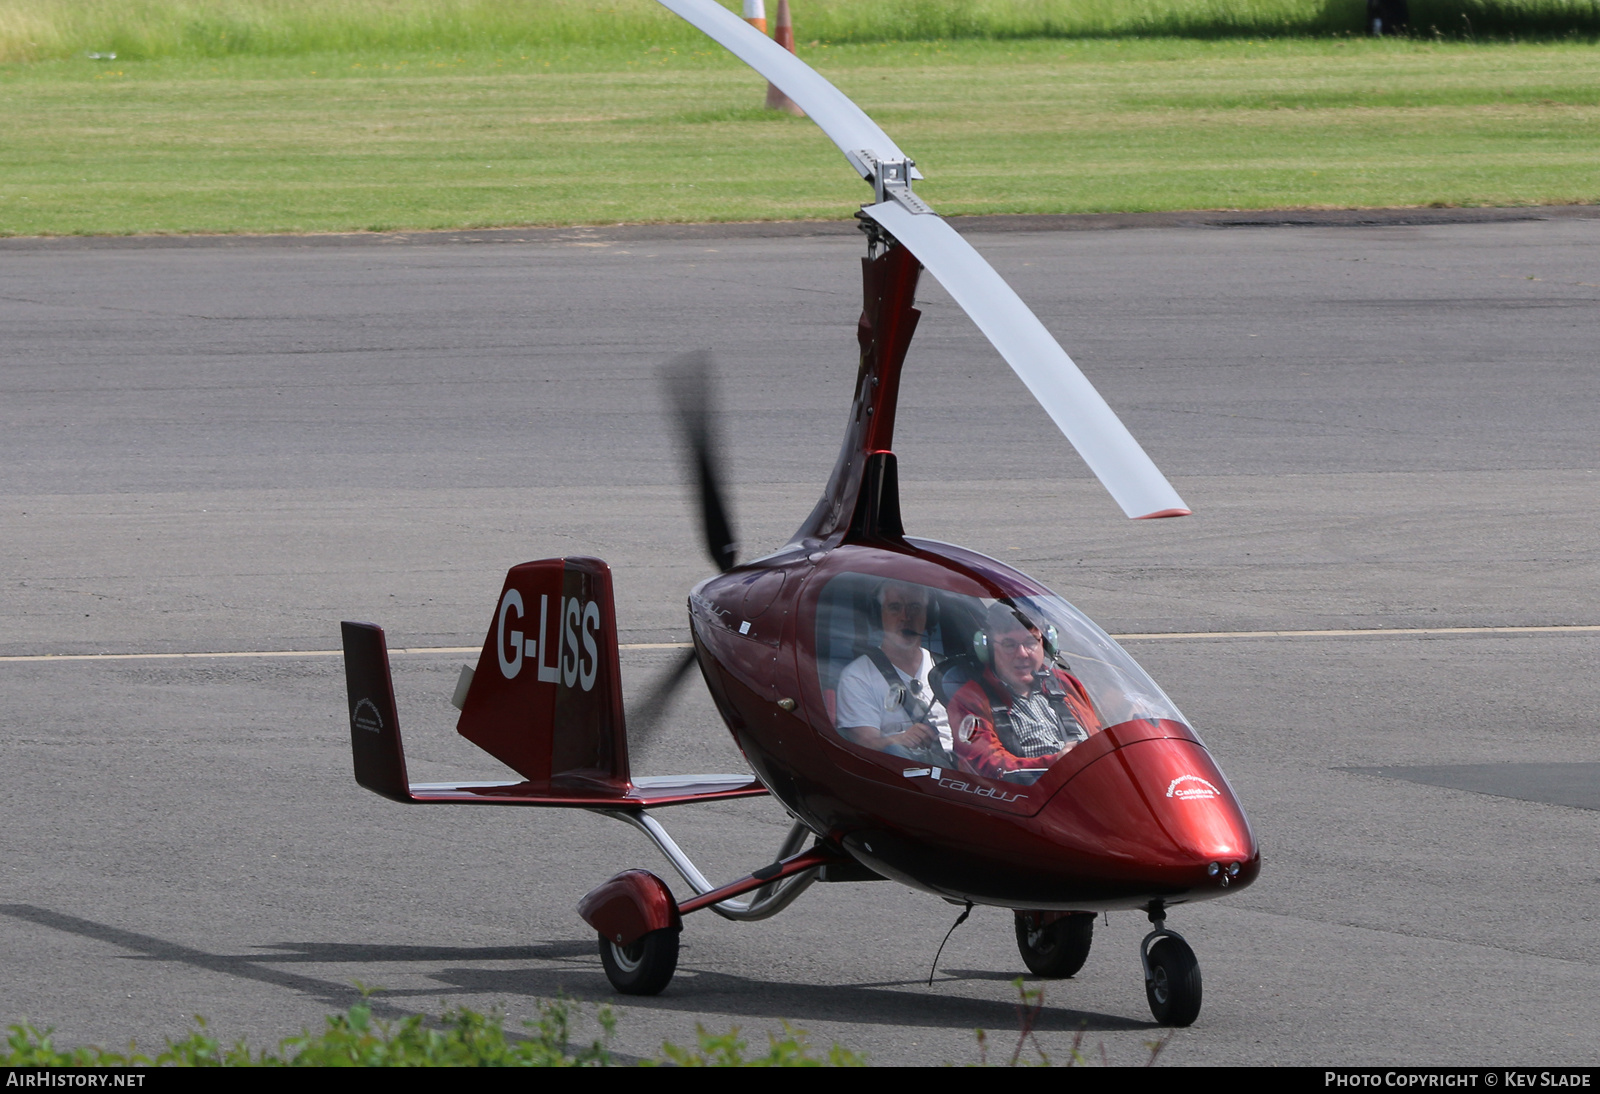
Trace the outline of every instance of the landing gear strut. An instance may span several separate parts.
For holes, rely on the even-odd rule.
[[[1181,936],[1165,928],[1165,910],[1158,902],[1150,907],[1148,914],[1154,929],[1141,941],[1140,954],[1145,976],[1147,998],[1153,1015],[1160,1024],[1177,1027],[1187,1027],[1195,1021],[1201,1008],[1202,996],[1201,973],[1193,950]]]
[[[800,853],[811,830],[797,821],[780,848],[778,860],[729,885],[714,887],[655,820],[642,809],[620,810],[596,810],[620,819],[648,835],[694,890],[695,897],[679,903],[662,880],[644,870],[625,871],[588,893],[580,903],[578,912],[598,933],[598,949],[607,979],[618,992],[630,995],[658,995],[673,979],[679,955],[682,916],[705,907],[730,920],[759,920],[779,913],[804,891],[828,864],[851,861],[841,852],[818,846]],[[754,894],[747,900],[732,899],[746,892]]]

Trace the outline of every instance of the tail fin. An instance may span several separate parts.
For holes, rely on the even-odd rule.
[[[398,724],[384,632],[374,624],[345,621],[341,624],[346,671],[355,777],[362,786],[386,797],[403,802],[412,802]]]
[[[599,559],[574,557],[527,562],[509,570],[458,723],[458,732],[539,786],[589,787],[626,794],[630,784],[611,574],[608,565]]]

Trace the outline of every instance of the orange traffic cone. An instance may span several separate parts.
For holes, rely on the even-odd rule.
[[[777,43],[793,54],[795,51],[795,42],[791,14],[788,0],[779,0],[774,37]],[[777,87],[769,83],[767,93],[766,108],[782,111],[798,117],[805,116],[804,111]],[[751,0],[746,0],[747,7]]]
[[[764,0],[743,0],[742,16],[746,22],[758,29],[761,33],[766,34],[767,30],[767,23],[764,8]]]

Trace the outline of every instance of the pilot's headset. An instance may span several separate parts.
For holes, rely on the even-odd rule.
[[[1059,658],[1058,631],[1052,623],[1039,628],[1021,612],[1005,601],[997,601],[989,610],[982,625],[975,633],[972,640],[973,652],[979,662],[986,665],[991,663],[993,654],[989,638],[990,627],[1014,621],[1029,630],[1039,629],[1043,646],[1048,660],[1055,661]]]

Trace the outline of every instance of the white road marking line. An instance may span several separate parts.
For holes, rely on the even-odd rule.
[[[1366,636],[1407,636],[1552,633],[1567,634],[1600,632],[1600,625],[1558,625],[1554,626],[1502,626],[1434,628],[1381,628],[1359,629],[1238,631],[1206,632],[1162,632],[1114,635],[1117,641],[1189,639],[1337,637]]]
[[[1600,625],[1557,625],[1553,626],[1512,626],[1425,628],[1229,631],[1207,632],[1152,632],[1112,635],[1118,642],[1179,640],[1332,637],[1395,636],[1407,637],[1500,634],[1571,634],[1600,633]],[[149,653],[49,654],[0,656],[0,663],[271,658],[310,658],[342,656],[343,650],[277,650],[256,651]],[[481,646],[465,647],[422,647],[389,649],[390,656],[465,654],[481,653]],[[619,643],[620,651],[689,649],[692,644],[687,642]]]
[[[285,651],[247,651],[156,653],[51,654],[0,657],[0,662],[111,661],[144,660],[273,658],[308,658],[342,656],[343,650],[289,650]],[[422,654],[456,654],[481,652],[481,647],[431,647],[392,649],[388,651],[391,655]]]

